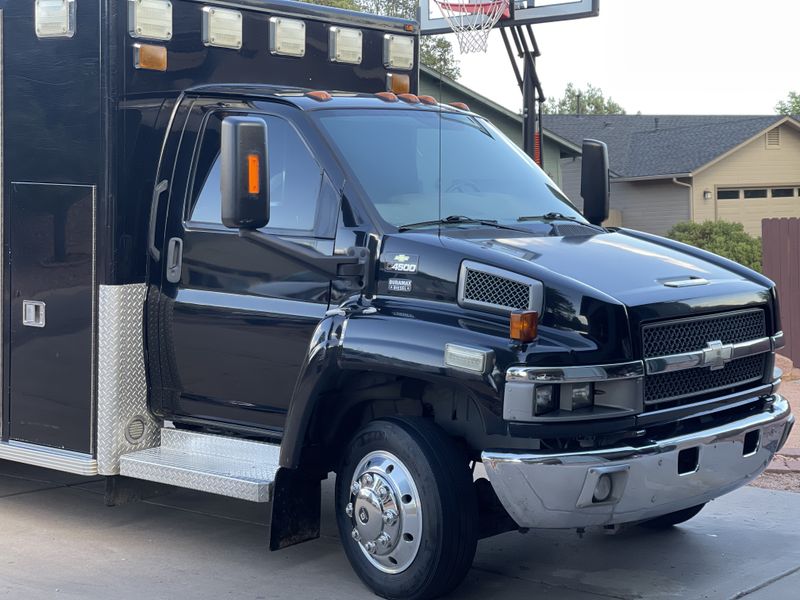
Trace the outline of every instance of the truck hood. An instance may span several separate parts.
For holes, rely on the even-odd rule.
[[[764,291],[764,286],[742,272],[737,273],[711,261],[656,243],[621,233],[611,233],[566,237],[542,236],[520,236],[484,238],[443,238],[443,244],[463,247],[464,243],[480,247],[476,254],[490,255],[502,253],[506,268],[515,263],[517,269],[544,280],[567,278],[609,296],[630,307],[668,301],[672,302]]]

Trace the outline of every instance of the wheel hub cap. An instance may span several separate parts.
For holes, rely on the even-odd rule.
[[[402,572],[409,567],[418,553],[422,531],[421,508],[415,483],[405,465],[394,456],[386,452],[374,452],[364,457],[355,470],[350,487],[350,501],[344,510],[353,527],[352,537],[373,565],[383,572],[392,573]]]

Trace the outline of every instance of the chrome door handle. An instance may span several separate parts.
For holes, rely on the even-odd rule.
[[[29,327],[44,328],[46,325],[46,305],[44,301],[23,300],[23,325]]]

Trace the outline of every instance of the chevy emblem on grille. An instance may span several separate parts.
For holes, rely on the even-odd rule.
[[[726,364],[733,360],[733,356],[734,344],[724,344],[720,341],[711,341],[703,351],[703,361],[701,366],[708,367],[713,371],[720,370],[724,368]]]

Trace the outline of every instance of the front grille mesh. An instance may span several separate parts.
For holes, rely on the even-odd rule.
[[[528,310],[530,306],[530,286],[510,279],[477,270],[467,269],[464,291],[464,300],[494,305],[500,307],[516,310]]]
[[[709,342],[720,341],[725,344],[735,344],[767,337],[765,312],[760,309],[750,309],[716,315],[646,325],[642,330],[643,354],[645,359],[697,351],[708,347]],[[645,377],[645,405],[648,410],[663,408],[666,403],[682,405],[700,401],[708,394],[725,390],[734,391],[742,386],[763,380],[767,364],[767,353],[730,361],[723,369],[713,370],[707,367],[650,375]]]
[[[649,325],[643,328],[643,345],[644,359],[696,351],[706,348],[709,342],[720,341],[725,344],[738,343],[767,337],[766,328],[765,313],[761,308],[699,318],[695,318]]]
[[[645,404],[663,403],[687,398],[711,392],[739,386],[747,383],[759,381],[763,378],[766,360],[766,353],[736,360],[726,365],[724,369],[713,371],[707,368],[702,368],[651,375],[646,378],[645,385]]]

